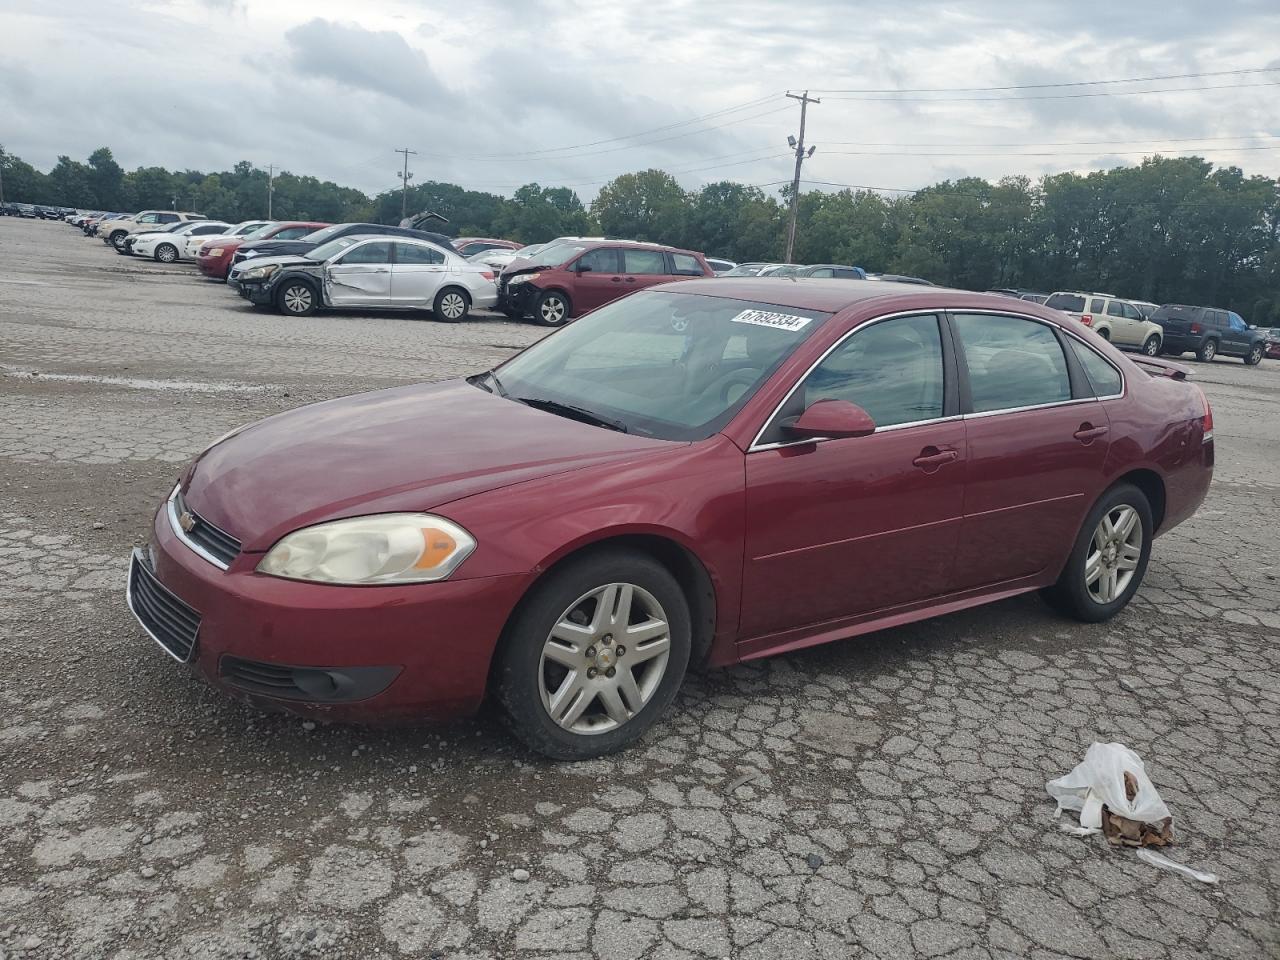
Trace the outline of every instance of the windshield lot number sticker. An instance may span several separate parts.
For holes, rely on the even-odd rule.
[[[745,310],[731,318],[731,322],[757,325],[792,332],[798,331],[811,322],[811,318],[807,318],[793,315],[751,309]]]

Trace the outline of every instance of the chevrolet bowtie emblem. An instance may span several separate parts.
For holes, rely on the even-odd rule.
[[[196,518],[188,511],[183,511],[179,516],[178,521],[180,526],[184,532],[190,533],[196,524]]]

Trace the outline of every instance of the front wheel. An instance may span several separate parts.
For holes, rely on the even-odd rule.
[[[171,264],[177,260],[178,254],[177,248],[171,244],[166,243],[158,246],[154,254],[155,259],[159,262],[167,264]]]
[[[610,550],[583,555],[551,573],[524,602],[505,633],[497,664],[496,687],[516,735],[534,750],[558,760],[579,760],[602,756],[620,750],[638,739],[670,705],[685,675],[691,649],[691,623],[687,600],[668,569],[646,555]]]
[[[123,250],[124,241],[127,235],[123,230],[112,234],[108,237],[108,241],[118,250]]]
[[[310,283],[300,280],[291,280],[285,282],[277,294],[277,305],[280,312],[290,316],[303,317],[311,315],[317,307],[317,293]]]
[[[438,293],[434,300],[433,309],[436,319],[453,323],[464,321],[468,315],[471,305],[469,296],[463,291],[456,288],[446,288]]]
[[[1263,344],[1255,344],[1244,358],[1245,365],[1256,365],[1260,363],[1263,355]]]
[[[1161,342],[1159,337],[1153,334],[1144,343],[1142,349],[1143,354],[1150,357],[1156,357],[1160,354],[1161,346]]]
[[[1211,339],[1206,339],[1196,351],[1197,359],[1203,362],[1212,362],[1216,356],[1217,350],[1217,342]]]
[[[1151,509],[1145,493],[1128,483],[1119,485],[1106,492],[1086,517],[1071,553],[1057,583],[1041,592],[1045,599],[1061,612],[1085,622],[1100,622],[1111,618],[1126,605],[1140,586],[1149,560],[1153,530]]]
[[[538,298],[534,311],[534,316],[540,324],[552,327],[560,327],[570,320],[571,306],[568,296],[558,290],[544,291]]]

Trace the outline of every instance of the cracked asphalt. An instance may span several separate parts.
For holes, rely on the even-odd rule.
[[[485,316],[458,326],[407,316],[324,315],[301,321],[258,312],[190,268],[126,260],[63,224],[0,219],[0,790],[0,958],[185,958],[900,958],[1263,958],[1280,956],[1280,537],[1280,363],[1194,365],[1215,408],[1218,469],[1199,516],[1157,541],[1144,587],[1127,611],[1103,626],[1065,622],[1031,597],[689,679],[669,717],[628,753],[577,765],[546,762],[516,747],[493,712],[450,726],[376,730],[305,723],[226,700],[183,672],[142,634],[123,604],[125,560],[185,460],[230,427],[316,399],[484,369],[543,332]],[[1139,753],[1175,818],[1172,857],[1221,877],[1208,887],[1058,829],[1043,783],[1075,767],[1092,741],[1122,741]]]

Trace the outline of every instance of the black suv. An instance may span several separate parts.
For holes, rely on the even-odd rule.
[[[1247,325],[1239,314],[1222,309],[1174,304],[1160,306],[1149,319],[1163,328],[1162,353],[1177,356],[1193,350],[1200,361],[1210,362],[1218,355],[1242,357],[1246,365],[1257,365],[1265,352],[1265,334]]]

